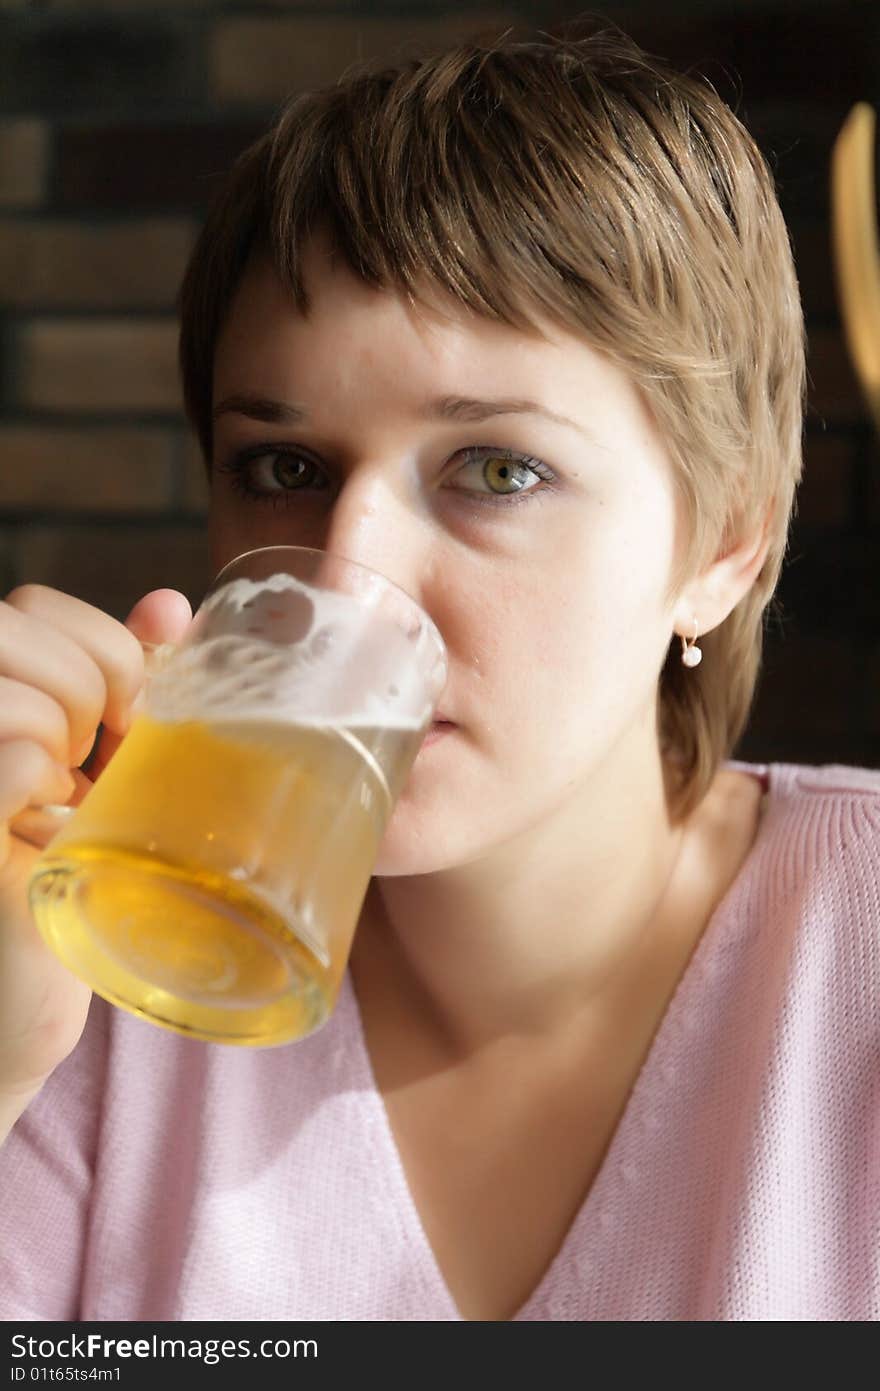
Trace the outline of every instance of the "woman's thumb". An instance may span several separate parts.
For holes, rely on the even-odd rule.
[[[189,602],[183,594],[171,589],[158,589],[143,596],[132,608],[125,621],[125,625],[141,642],[155,644],[179,642],[192,621],[192,610]],[[124,729],[112,730],[102,726],[98,740],[84,766],[87,777],[93,782],[100,775],[124,737]],[[132,713],[136,713],[143,694],[135,702]]]
[[[149,592],[136,603],[125,620],[125,626],[141,641],[155,644],[179,642],[192,620],[192,610],[188,599],[178,591],[165,588]]]

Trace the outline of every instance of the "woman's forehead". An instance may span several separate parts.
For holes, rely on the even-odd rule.
[[[277,358],[288,361],[291,369],[308,374],[314,366],[357,360],[370,367],[386,359],[392,372],[401,366],[445,373],[433,394],[480,395],[483,389],[511,396],[583,394],[593,381],[605,391],[611,378],[623,376],[607,355],[579,336],[544,321],[539,328],[524,330],[471,310],[426,282],[424,297],[413,300],[399,288],[377,289],[364,283],[346,264],[331,267],[328,248],[309,244],[302,274],[309,301],[305,315],[298,309],[294,297],[267,256],[254,256],[245,269],[217,343],[215,394],[218,376]],[[480,383],[473,381],[473,371],[480,372]]]

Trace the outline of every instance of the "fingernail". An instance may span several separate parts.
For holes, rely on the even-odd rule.
[[[74,793],[76,789],[76,782],[70,770],[63,765],[56,762],[55,767],[57,774],[57,788],[61,794],[57,800],[64,802],[68,800]]]
[[[72,761],[74,765],[78,767],[84,763],[90,755],[94,747],[96,739],[96,734],[91,737],[82,743],[80,747],[75,752]],[[63,765],[56,765],[60,767]]]

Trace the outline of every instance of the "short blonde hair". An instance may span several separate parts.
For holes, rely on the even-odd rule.
[[[328,232],[344,262],[370,286],[395,289],[419,304],[433,287],[477,313],[531,333],[543,318],[579,335],[626,370],[642,390],[668,448],[689,523],[687,548],[672,589],[712,559],[725,544],[768,525],[769,551],[755,584],[722,624],[700,639],[705,658],[697,670],[682,668],[678,640],[672,642],[658,685],[658,737],[668,770],[671,814],[680,819],[698,804],[746,725],[760,667],[764,614],[779,579],[800,474],[805,362],[803,318],[789,240],[767,165],[748,132],[707,82],[679,74],[615,30],[461,43],[433,56],[358,66],[333,85],[296,95],[270,131],[240,156],[206,220],[182,285],[180,354],[186,407],[210,464],[214,346],[247,259],[267,251],[301,313],[309,308],[302,277],[303,244],[318,229]]]

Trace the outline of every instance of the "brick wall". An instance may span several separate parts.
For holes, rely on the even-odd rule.
[[[169,584],[199,598],[208,577],[201,465],[183,424],[175,364],[174,297],[189,247],[217,179],[239,151],[268,124],[284,97],[298,86],[331,80],[358,57],[420,47],[513,24],[550,26],[587,8],[549,0],[466,4],[427,0],[261,0],[0,0],[0,593],[23,580],[39,580],[78,595],[121,617],[146,588]],[[780,593],[786,618],[768,634],[765,670],[750,731],[737,752],[743,757],[880,764],[880,454],[841,337],[829,245],[828,170],[832,141],[855,99],[880,104],[880,7],[875,0],[668,0],[668,4],[610,2],[601,9],[652,51],[702,71],[737,108],[771,158],[792,235],[808,320],[811,385],[804,484]]]

